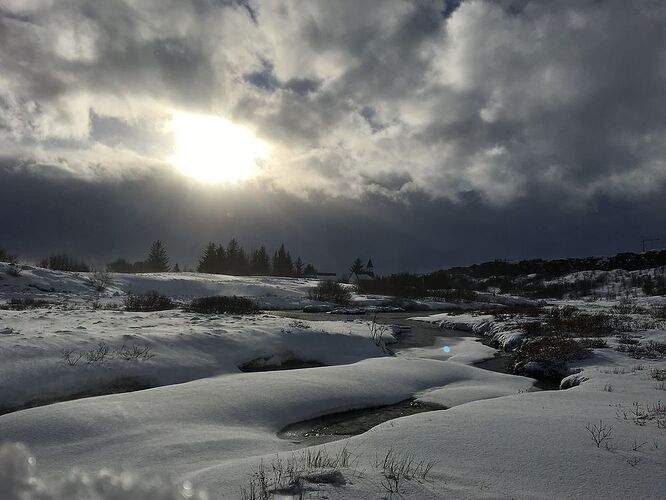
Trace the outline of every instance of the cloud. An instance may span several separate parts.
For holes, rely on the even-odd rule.
[[[505,206],[543,191],[558,192],[560,202],[583,207],[600,195],[629,200],[663,191],[666,180],[666,90],[666,7],[659,1],[446,0],[328,1],[120,1],[64,0],[60,2],[7,2],[0,12],[0,146],[7,155],[42,165],[56,165],[87,179],[136,175],[137,171],[163,172],[174,139],[163,126],[174,110],[218,115],[246,126],[272,145],[272,157],[261,166],[265,183],[304,197],[314,193],[357,199],[376,194],[406,201],[413,192],[460,203],[472,191],[490,206]]]

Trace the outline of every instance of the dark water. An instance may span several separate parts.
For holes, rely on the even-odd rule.
[[[6,414],[26,409],[53,404],[55,403],[69,401],[86,398],[144,390],[155,386],[151,381],[135,377],[121,377],[105,385],[78,392],[68,394],[53,398],[43,399],[37,399],[19,406],[11,407],[0,407],[0,415]]]
[[[296,444],[314,445],[350,437],[365,432],[378,425],[389,420],[419,413],[446,409],[445,407],[435,404],[419,402],[412,399],[408,399],[395,404],[361,409],[356,409],[332,414],[291,424],[284,428],[278,433],[278,437],[291,441]]]
[[[265,364],[264,358],[259,358],[239,366],[239,370],[243,372],[261,372],[281,370],[289,370],[307,368],[328,366],[317,361],[313,361],[293,359],[286,360],[278,365]]]

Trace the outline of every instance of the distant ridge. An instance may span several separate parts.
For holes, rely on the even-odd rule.
[[[579,271],[601,270],[606,271],[617,269],[631,271],[658,267],[666,265],[666,250],[656,250],[643,253],[627,252],[608,257],[594,257],[555,259],[551,260],[539,259],[533,259],[517,261],[508,261],[496,260],[468,266],[457,267],[436,271],[430,274],[446,273],[452,275],[464,275],[475,278],[488,278],[494,276],[517,276],[533,274],[537,274],[547,277],[555,277]]]

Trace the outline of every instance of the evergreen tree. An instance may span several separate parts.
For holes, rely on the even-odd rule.
[[[198,264],[197,271],[203,273],[216,273],[218,268],[217,257],[217,251],[216,247],[214,243],[210,242],[206,247],[203,255],[200,259]]]
[[[245,275],[249,274],[250,268],[249,258],[244,248],[240,246],[237,256],[237,265],[236,274],[241,275]]]
[[[356,258],[352,265],[349,272],[358,274],[364,272],[364,269],[362,261],[360,258]]]
[[[229,242],[227,246],[226,253],[227,272],[232,275],[236,275],[240,274],[241,260],[241,250],[240,246],[235,238],[232,238]]]
[[[295,274],[294,265],[290,254],[287,250],[285,261],[285,271],[284,276],[294,276]]]
[[[228,272],[228,267],[227,254],[223,246],[220,243],[216,248],[215,253],[214,266],[215,270],[214,272],[218,274],[223,274]]]
[[[155,240],[152,244],[148,257],[144,264],[147,272],[167,272],[170,270],[169,261],[165,248],[160,240]]]
[[[180,273],[181,271],[179,267],[178,263],[176,263],[173,269],[173,272],[176,273]]]
[[[316,277],[318,273],[317,272],[316,268],[311,264],[307,264],[305,267],[303,272],[305,277]]]
[[[294,268],[292,259],[289,252],[285,248],[284,244],[282,244],[278,250],[274,255],[273,260],[273,274],[277,276],[294,276]]]
[[[303,269],[304,265],[300,256],[298,256],[296,261],[294,265],[295,272],[295,276],[299,278],[303,276]]]
[[[251,258],[251,272],[256,275],[265,276],[270,274],[271,267],[270,262],[270,258],[264,246],[261,246],[259,249],[254,251]]]
[[[278,251],[275,251],[273,255],[271,269],[272,269],[272,273],[270,273],[274,276],[280,276],[281,268],[281,266],[279,258]]]

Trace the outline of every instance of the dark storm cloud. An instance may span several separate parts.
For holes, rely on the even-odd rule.
[[[48,178],[22,170],[0,168],[0,200],[6,217],[0,231],[0,245],[20,254],[27,261],[56,252],[68,252],[100,265],[121,256],[131,259],[143,259],[151,240],[160,238],[166,243],[173,262],[193,267],[207,241],[225,241],[235,236],[248,248],[263,244],[274,249],[284,240],[294,253],[324,270],[345,271],[356,256],[372,257],[380,273],[405,270],[426,271],[449,265],[471,263],[494,258],[551,257],[609,253],[639,249],[641,235],[650,234],[662,223],[658,211],[666,211],[666,200],[662,197],[646,198],[639,203],[621,204],[599,197],[584,213],[559,206],[555,193],[547,194],[536,200],[514,202],[490,213],[480,198],[468,195],[463,202],[455,203],[445,200],[433,200],[412,193],[408,204],[388,201],[384,196],[366,196],[363,200],[349,201],[323,198],[316,202],[306,202],[284,193],[252,193],[248,204],[248,192],[231,189],[206,189],[193,183],[185,185],[176,175],[155,176],[103,185],[65,178]]]
[[[238,234],[249,238],[252,223],[271,236],[270,221],[285,213],[278,226],[308,250],[308,236],[337,249],[332,234],[360,245],[365,253],[382,252],[412,267],[390,243],[407,237],[431,261],[463,262],[483,255],[482,249],[465,255],[463,249],[489,241],[505,257],[628,248],[624,235],[611,235],[611,224],[633,225],[639,216],[645,232],[654,232],[666,187],[666,4],[660,1],[582,0],[376,0],[361,1],[147,0],[69,1],[49,2],[8,0],[0,10],[0,149],[23,172],[6,178],[0,208],[6,212],[20,206],[26,220],[38,225],[49,199],[55,207],[37,248],[63,239],[71,227],[90,227],[88,249],[113,240],[95,229],[95,210],[74,214],[54,196],[99,203],[102,218],[121,228],[123,205],[133,207],[128,234],[136,235],[132,249],[143,248],[141,240],[152,225],[177,239],[175,230],[159,221],[156,207],[167,210],[168,200],[177,205],[183,231],[199,242],[211,238],[210,212],[239,214],[223,220]],[[216,187],[197,187],[177,176],[166,163],[176,136],[167,126],[173,111],[218,115],[249,128],[271,146],[271,156],[262,163],[258,185],[267,186],[250,197]],[[28,253],[14,225],[12,242]],[[261,191],[265,212],[243,200],[258,200]],[[183,260],[194,253],[183,247]],[[547,230],[535,230],[547,220]]]

